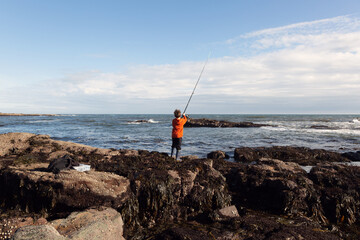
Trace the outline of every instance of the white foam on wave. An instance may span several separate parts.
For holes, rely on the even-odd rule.
[[[127,124],[133,125],[137,125],[141,124],[141,122],[131,121],[132,122],[127,122]]]
[[[360,127],[360,120],[356,118],[352,120],[351,123],[353,123],[355,125]]]
[[[148,122],[151,123],[159,123],[159,121],[156,121],[152,119],[149,119]]]
[[[275,131],[293,131],[298,129],[296,129],[282,126],[276,126],[278,127],[274,126],[275,127],[271,126],[263,126],[265,127],[260,127],[261,129]]]
[[[45,123],[58,121],[60,120],[52,119],[50,120],[38,120],[28,121],[28,123]]]
[[[135,125],[146,123],[159,123],[159,121],[156,121],[152,119],[148,119],[150,120],[138,120],[126,122],[129,124],[137,124]]]
[[[346,128],[348,129],[306,129],[307,132],[314,133],[326,133],[330,134],[347,135],[356,136],[360,136],[360,129],[352,129]]]

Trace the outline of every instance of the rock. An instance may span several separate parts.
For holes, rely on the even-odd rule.
[[[220,216],[225,217],[233,218],[234,217],[239,217],[239,214],[237,210],[236,206],[232,205],[231,206],[223,208],[219,210],[218,211]]]
[[[82,163],[91,163],[92,161],[96,161],[107,156],[111,156],[123,154],[120,150],[106,149],[102,149],[80,144],[62,141],[57,141],[52,139],[47,135],[39,135],[28,133],[9,133],[5,134],[0,134],[0,158],[6,158],[11,162],[8,164],[14,165],[29,164],[43,162],[49,162],[52,160],[67,154],[72,156]],[[122,150],[126,151],[137,152],[134,150]]]
[[[320,200],[313,182],[307,178],[307,174],[298,164],[290,162],[284,162],[279,160],[265,159],[256,164],[239,166],[225,174],[226,180],[231,191],[235,193],[233,196],[233,201],[236,205],[245,206],[254,209],[262,210],[276,214],[291,215],[303,214],[307,215],[316,214],[323,218],[323,213],[320,204]],[[313,213],[314,209],[316,209],[316,213]]]
[[[105,239],[110,240],[123,240],[123,221],[121,215],[115,210],[111,208],[106,208],[102,210],[89,209],[83,212],[74,212],[65,219],[61,219],[52,221],[52,225],[60,234],[69,238],[69,239],[76,240],[88,239],[99,240]]]
[[[209,215],[212,221],[216,222],[217,221],[227,221],[232,218],[235,218],[240,217],[240,216],[237,209],[235,205],[233,205],[220,209],[218,209],[211,213]]]
[[[113,209],[109,208],[106,208],[101,210],[90,209],[83,212],[74,212],[66,218],[52,221],[50,225],[36,225],[20,227],[16,232],[13,237],[14,240],[46,239],[63,240],[67,239],[76,240],[90,239],[99,240],[105,239],[110,240],[123,240],[123,222],[120,213]]]
[[[124,177],[110,173],[91,171],[83,172],[79,172],[75,170],[66,170],[58,174],[54,174],[46,171],[47,164],[33,164],[28,166],[10,167],[0,172],[0,204],[7,208],[15,208],[29,212],[42,212],[53,215],[69,213],[76,209],[85,209],[92,206],[110,206],[114,208],[118,208],[129,198],[130,190],[130,181]]]
[[[259,127],[269,126],[271,125],[263,124],[258,124],[250,122],[236,122],[222,121],[207,119],[206,118],[200,119],[196,119],[188,118],[188,120],[184,126],[185,127],[221,127],[225,128],[234,127],[240,128]]]
[[[352,161],[360,162],[360,151],[356,151],[358,152],[347,152],[342,154],[342,156]]]
[[[311,170],[309,177],[317,186],[321,195],[321,203],[326,217],[332,224],[346,224],[351,225],[360,220],[360,213],[358,210],[360,207],[360,167],[347,166],[335,164],[327,164],[325,165],[318,165]]]
[[[199,157],[194,155],[189,155],[181,157],[181,160],[185,160],[184,161],[188,160],[192,160],[199,159]]]
[[[37,226],[27,226],[19,228],[15,233],[12,239],[15,240],[30,240],[41,239],[62,240],[66,240],[65,236],[60,235],[58,231],[52,226],[48,225],[39,225]]]
[[[314,165],[318,163],[327,162],[348,162],[350,161],[339,153],[328,151],[321,149],[313,149],[302,147],[280,146],[276,146],[274,147],[261,147],[255,148],[243,147],[235,149],[234,154],[235,161],[242,162],[253,162],[258,160],[262,158],[268,158],[277,159],[288,162],[295,162],[301,165]]]
[[[257,212],[252,212],[252,214],[246,215],[239,218],[232,218],[222,222],[216,222],[212,224],[205,225],[194,221],[181,224],[175,224],[160,232],[155,237],[155,239],[163,240],[180,239],[196,240],[207,239],[227,240],[250,239],[317,239],[338,240],[342,239],[335,233],[330,231],[331,230],[322,229],[320,225],[306,217],[293,219],[289,219],[278,216]]]
[[[315,129],[326,130],[335,130],[339,128],[336,128],[325,125],[314,125],[310,126],[311,129]]]
[[[53,140],[44,135],[14,134],[0,135],[0,150],[3,154],[0,158],[0,219],[10,219],[14,217],[31,217],[28,224],[40,224],[52,219],[70,217],[55,222],[58,232],[69,238],[79,230],[73,229],[84,219],[83,226],[85,230],[87,221],[92,227],[83,233],[93,236],[98,233],[93,229],[101,229],[104,225],[102,219],[118,221],[116,217],[119,211],[125,224],[123,236],[127,239],[315,239],[356,239],[359,231],[359,200],[360,168],[330,163],[330,161],[348,160],[337,154],[323,150],[314,150],[305,148],[283,147],[238,149],[238,158],[248,162],[232,162],[221,159],[185,159],[181,162],[177,162],[164,153],[135,150],[99,149],[91,147]],[[78,172],[74,170],[66,170],[54,175],[45,170],[52,159],[67,154],[80,162],[92,164],[89,172]],[[305,172],[298,163],[306,164],[317,163],[310,173]],[[232,216],[231,208],[241,209],[241,217]],[[101,223],[91,225],[88,219],[97,217]],[[110,207],[116,210],[108,210],[115,215],[105,214]],[[80,211],[94,207],[85,213]],[[75,225],[71,225],[69,218],[73,220]],[[67,221],[68,225],[59,223]]]
[[[229,155],[222,151],[212,151],[214,152],[209,152],[211,153],[207,154],[207,158],[214,159],[229,159],[230,157]]]
[[[218,208],[223,208],[230,205],[231,197],[227,190],[224,176],[218,171],[212,167],[212,161],[204,159],[188,160],[181,162],[177,162],[168,156],[159,153],[144,151],[140,151],[138,157],[128,156],[115,156],[108,160],[99,162],[95,167],[98,170],[116,173],[128,178],[131,183],[131,188],[134,194],[130,200],[120,209],[126,225],[125,238],[131,233],[136,234],[135,238],[144,234],[150,229],[161,229],[161,226],[170,222],[183,221],[190,217],[195,218],[200,214],[209,213]]]

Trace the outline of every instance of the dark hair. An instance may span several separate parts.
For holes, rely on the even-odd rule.
[[[181,111],[178,109],[177,108],[174,112],[174,116],[177,118],[181,117]]]

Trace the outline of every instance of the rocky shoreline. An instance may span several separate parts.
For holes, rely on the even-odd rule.
[[[274,239],[357,239],[360,233],[360,168],[339,164],[358,157],[360,153],[341,154],[318,149],[287,147],[259,148],[238,148],[234,150],[235,162],[224,160],[226,154],[220,151],[209,153],[207,159],[197,159],[193,157],[184,157],[182,162],[177,162],[164,153],[135,150],[101,149],[74,143],[53,140],[49,136],[26,133],[9,133],[0,135],[0,232],[3,239],[29,239],[29,235],[35,239],[42,234],[42,239],[85,239],[90,236],[94,239]],[[91,165],[91,171],[64,170],[57,174],[47,171],[50,161],[68,155],[78,162]],[[309,174],[303,170],[300,165],[314,165]]]

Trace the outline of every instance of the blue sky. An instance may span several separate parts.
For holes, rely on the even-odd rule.
[[[211,57],[188,109],[188,113],[358,113],[360,104],[360,75],[359,71],[360,53],[360,2],[356,0],[313,0],[291,1],[287,0],[215,1],[210,0],[184,1],[90,1],[0,0],[0,112],[47,113],[171,113],[174,108],[184,108],[209,52]]]

